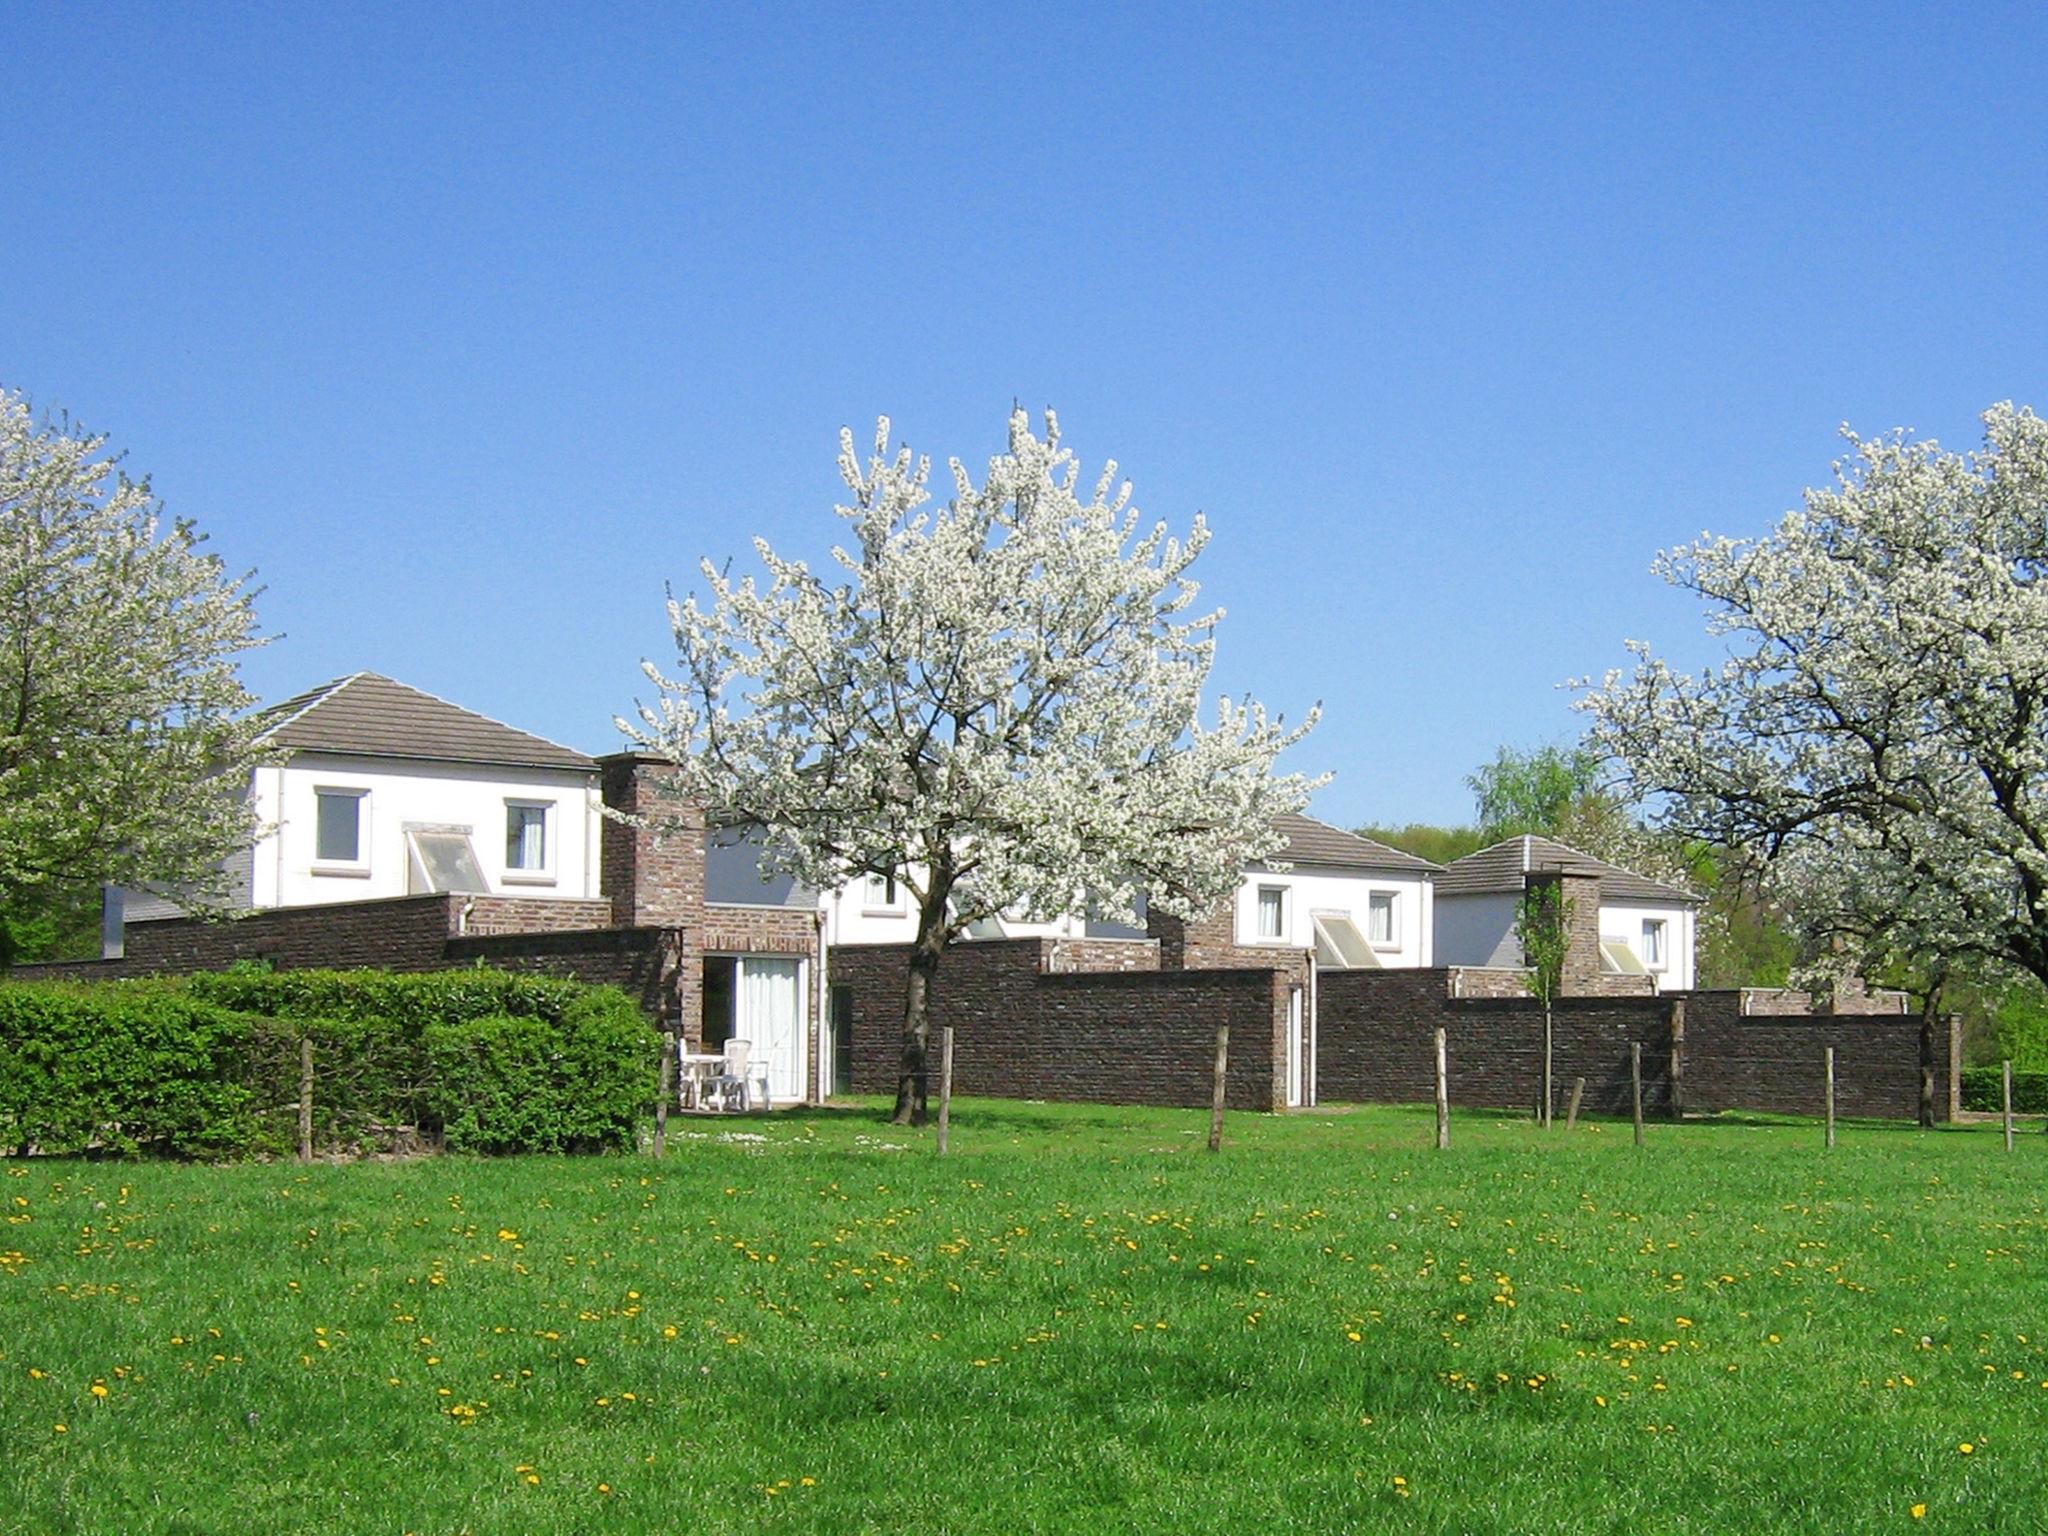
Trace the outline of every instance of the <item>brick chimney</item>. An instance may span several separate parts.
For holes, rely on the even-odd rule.
[[[622,753],[600,759],[602,800],[608,809],[646,820],[641,825],[605,818],[601,835],[600,891],[612,901],[614,924],[624,927],[701,927],[705,913],[705,822],[702,807],[664,792],[662,786],[674,778],[675,764],[646,754]]]
[[[1595,995],[1605,990],[1600,946],[1599,915],[1602,883],[1595,869],[1567,867],[1549,871],[1531,871],[1525,878],[1530,890],[1546,884],[1558,887],[1566,906],[1567,941],[1560,985],[1561,996]]]

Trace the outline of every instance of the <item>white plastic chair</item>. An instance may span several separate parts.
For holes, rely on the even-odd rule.
[[[721,1111],[731,1111],[736,1104],[742,1110],[747,1109],[749,1092],[748,1069],[751,1041],[732,1037],[723,1044],[724,1065],[719,1075],[710,1084],[710,1093],[715,1096]]]

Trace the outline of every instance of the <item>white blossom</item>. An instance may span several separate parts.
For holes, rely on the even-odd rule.
[[[2048,979],[2048,592],[2048,423],[2006,403],[1985,413],[1985,449],[1960,456],[1900,433],[1852,443],[1831,487],[1812,490],[1767,539],[1709,537],[1658,557],[1658,574],[1706,599],[1709,631],[1726,643],[1727,659],[1698,675],[1679,672],[1635,642],[1633,670],[1612,672],[1580,702],[1593,716],[1591,744],[1621,762],[1638,793],[1661,797],[1666,824],[1721,844],[1761,849],[1780,895],[1825,955],[1941,962],[1979,954]]]
[[[1273,817],[1305,805],[1311,782],[1271,771],[1276,757],[1315,722],[1289,729],[1254,701],[1221,699],[1209,727],[1197,717],[1221,611],[1198,612],[1188,569],[1209,539],[1199,517],[1185,540],[1143,523],[1112,461],[1083,494],[1079,466],[1048,411],[1042,439],[1019,410],[1009,421],[1009,446],[980,483],[955,459],[950,500],[933,503],[929,460],[891,447],[886,417],[865,461],[843,430],[839,466],[850,496],[837,510],[850,535],[823,576],[755,541],[764,578],[702,566],[705,595],[669,603],[679,663],[673,673],[647,665],[660,696],[622,729],[677,764],[680,791],[765,831],[769,867],[828,890],[864,872],[895,877],[920,908],[919,951],[931,959],[969,923],[1005,912],[1050,916],[1083,909],[1129,920],[1141,891],[1165,911],[1204,914],[1234,890],[1246,864],[1277,851]]]

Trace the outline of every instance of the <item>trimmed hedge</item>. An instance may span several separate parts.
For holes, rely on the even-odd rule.
[[[313,1127],[316,1147],[351,1151],[412,1141],[454,1150],[492,1153],[594,1151],[629,1147],[657,1085],[661,1038],[622,991],[553,977],[472,970],[419,974],[364,971],[227,972],[174,979],[86,984],[0,984],[0,1149],[130,1154],[145,1150],[176,1156],[217,1158],[289,1152],[296,1144],[301,1041],[311,1041],[314,1066]]]
[[[1961,1105],[1965,1110],[1995,1112],[2002,1110],[2002,1069],[1998,1067],[1966,1068],[1961,1075]],[[2013,1076],[2013,1107],[2016,1112],[2033,1113],[2048,1113],[2048,1070],[2015,1070]]]

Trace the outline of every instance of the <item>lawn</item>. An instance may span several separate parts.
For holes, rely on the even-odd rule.
[[[861,1110],[681,1124],[668,1159],[457,1159],[336,1167],[0,1163],[0,1530],[44,1532],[1233,1531],[2040,1531],[2048,1513],[2048,1290],[2042,1193],[2048,1138],[2035,1131],[2008,1157],[1996,1132],[1848,1125],[1831,1154],[1811,1124],[1656,1125],[1639,1153],[1624,1123],[1542,1134],[1519,1120],[1461,1118],[1451,1152],[1431,1150],[1429,1112],[1397,1108],[1234,1119],[1224,1154],[1207,1155],[1196,1113],[970,1102],[958,1106],[953,1157]]]

